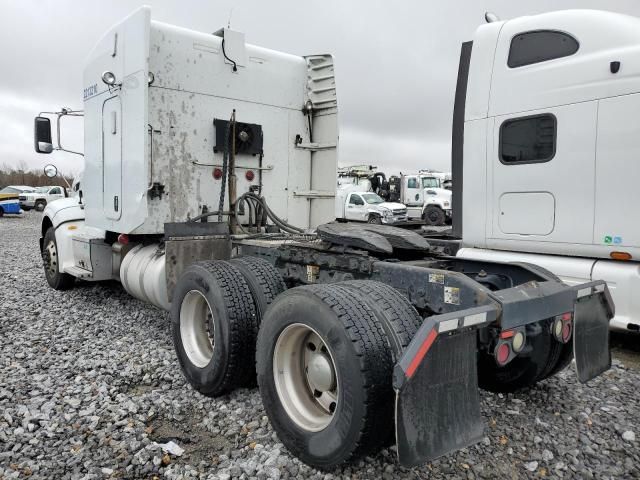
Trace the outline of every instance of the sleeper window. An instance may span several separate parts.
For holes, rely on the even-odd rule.
[[[510,68],[514,68],[569,56],[575,54],[579,48],[579,44],[575,38],[568,34],[557,31],[545,30],[525,32],[517,35],[512,39],[507,63]]]
[[[551,160],[555,154],[556,146],[556,117],[550,114],[543,114],[506,120],[501,126],[500,133],[500,161],[505,164],[516,164],[545,162]]]

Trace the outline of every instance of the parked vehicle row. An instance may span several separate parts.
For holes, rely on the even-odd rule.
[[[20,206],[26,211],[33,209],[37,211],[43,211],[47,204],[57,199],[67,196],[63,187],[57,186],[45,186],[43,187],[38,187],[30,192],[22,192],[19,197]]]
[[[399,224],[403,221],[422,221],[425,225],[436,226],[443,225],[450,222],[452,209],[452,191],[443,187],[443,180],[448,175],[439,172],[421,171],[416,174],[403,174],[387,177],[383,172],[379,172],[375,166],[365,165],[357,165],[347,167],[341,167],[338,171],[338,191],[336,199],[336,218],[354,221],[370,221],[370,223],[379,223],[376,219],[377,215],[369,209],[359,209],[362,211],[367,210],[375,216],[361,214],[349,215],[349,211],[355,208],[344,205],[343,193],[360,192],[373,192],[385,202],[393,205],[398,214],[401,209],[396,205],[402,205],[404,211],[401,215],[407,217],[401,219],[388,214],[389,221],[381,222]],[[357,196],[353,196],[354,201],[359,201]]]
[[[0,189],[0,216],[7,214],[17,214],[34,209],[40,212],[44,210],[47,205],[56,200],[70,196],[73,190],[57,185],[35,187],[20,185],[9,185]],[[59,175],[57,169],[54,165],[50,164],[44,167],[44,173],[49,178],[54,178]]]

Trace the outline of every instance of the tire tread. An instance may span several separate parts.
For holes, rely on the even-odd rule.
[[[343,324],[358,357],[364,386],[364,401],[365,411],[359,437],[347,461],[351,458],[359,457],[380,448],[384,443],[393,424],[390,408],[393,393],[391,383],[393,365],[385,331],[376,319],[374,313],[368,306],[354,298],[351,289],[339,284],[325,284],[299,287],[310,291],[324,303],[330,307]]]
[[[225,261],[207,261],[196,263],[213,275],[223,296],[229,322],[230,339],[227,369],[220,388],[215,391],[201,391],[201,393],[209,395],[219,395],[238,387],[252,385],[255,381],[255,371],[254,367],[255,349],[258,327],[257,317],[250,290],[244,278],[235,266]]]

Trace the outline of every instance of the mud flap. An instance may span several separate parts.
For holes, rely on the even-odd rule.
[[[605,283],[601,281],[576,286],[577,297],[574,312],[574,329],[573,340],[575,363],[578,378],[581,383],[585,383],[609,369],[611,365],[611,355],[609,341],[609,321],[614,315],[614,309],[610,294]]]
[[[453,313],[427,318],[396,366],[394,372],[394,387],[396,391],[396,434],[399,462],[405,466],[415,466],[482,440],[484,426],[481,415],[477,373],[477,329],[495,320],[497,312],[494,306],[484,306]]]

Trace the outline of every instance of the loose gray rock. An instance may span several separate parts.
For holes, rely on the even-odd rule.
[[[0,371],[0,478],[70,479],[139,478],[196,479],[318,479],[372,478],[393,479],[416,478],[536,478],[542,465],[550,478],[640,478],[640,450],[635,442],[635,422],[640,416],[640,372],[616,360],[611,370],[583,386],[570,369],[525,391],[499,395],[481,391],[481,412],[487,425],[482,442],[410,470],[397,465],[395,446],[327,472],[313,469],[292,456],[274,433],[262,405],[258,389],[241,389],[219,398],[204,398],[184,382],[171,341],[168,314],[132,298],[116,282],[81,283],[67,292],[51,291],[44,278],[38,248],[41,214],[29,211],[21,218],[0,217],[0,327],[2,334]],[[181,456],[166,454],[159,445],[173,441],[185,450]]]

